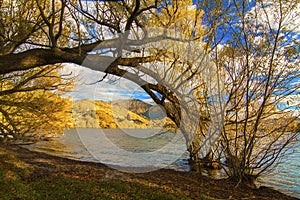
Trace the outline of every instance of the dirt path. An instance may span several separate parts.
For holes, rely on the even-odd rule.
[[[153,172],[136,174],[134,173],[125,173],[110,168],[102,164],[77,161],[72,160],[49,155],[44,153],[34,152],[22,147],[13,145],[0,145],[0,153],[8,154],[12,154],[16,156],[29,167],[33,168],[33,173],[27,178],[29,182],[41,177],[50,176],[63,176],[81,180],[107,180],[111,179],[122,180],[152,186],[156,186],[172,190],[177,189],[185,192],[187,196],[193,199],[198,199],[201,194],[202,194],[219,199],[291,199],[298,199],[287,196],[279,192],[266,187],[262,187],[258,189],[254,189],[243,187],[236,188],[235,184],[225,179],[219,180],[215,180],[205,176],[200,175],[195,172],[179,172],[172,170],[163,169]]]

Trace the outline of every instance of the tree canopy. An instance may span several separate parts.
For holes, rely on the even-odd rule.
[[[167,114],[183,132],[191,158],[209,157],[224,166],[230,176],[244,181],[252,175],[259,175],[279,158],[284,148],[298,136],[298,131],[287,131],[286,127],[296,120],[289,105],[279,109],[279,105],[287,99],[299,95],[299,32],[297,24],[299,20],[299,1],[282,0],[230,1],[214,0],[210,1],[154,0],[89,1],[85,0],[17,0],[1,0],[0,5],[0,72],[4,90],[19,89],[19,94],[12,94],[9,98],[16,99],[23,94],[21,89],[29,90],[32,85],[24,84],[19,87],[26,79],[40,73],[44,76],[43,80],[47,80],[47,71],[57,64],[70,63],[82,66],[105,73],[104,77],[99,77],[100,81],[111,75],[125,78],[138,84],[158,104],[162,105],[166,110]],[[20,75],[20,82],[12,83],[5,78]],[[25,99],[30,98],[29,102],[34,100],[34,96],[41,95],[39,91],[31,95],[26,91]],[[53,82],[49,85],[33,84],[34,87],[48,88]],[[42,94],[49,100],[52,93],[46,91]],[[281,125],[270,127],[270,124],[280,122]],[[283,123],[281,117],[288,118]],[[268,145],[261,140],[269,141]],[[10,117],[3,115],[9,121]],[[59,99],[57,103],[64,101]],[[257,172],[257,168],[263,169]]]

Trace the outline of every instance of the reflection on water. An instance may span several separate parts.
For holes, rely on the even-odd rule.
[[[125,134],[117,129],[108,131],[104,135],[109,140],[103,140],[95,135],[88,140],[81,135],[83,134],[78,134],[78,130],[84,130],[82,129],[72,129],[67,131],[59,138],[49,141],[43,141],[29,146],[29,148],[55,155],[83,161],[101,162],[110,165],[119,165],[135,167],[138,165],[152,165],[159,169],[163,167],[183,171],[189,171],[188,158],[188,152],[185,151],[185,144],[181,137],[179,142],[171,143],[172,147],[165,148],[177,135],[171,132],[157,134],[153,137],[145,138],[132,137],[139,132],[143,131],[143,134],[147,134],[144,129],[125,130]],[[272,187],[285,193],[296,197],[300,197],[300,143],[287,158],[287,159],[277,166],[274,172],[264,177],[262,177],[260,183]],[[215,178],[225,177],[221,170],[205,171],[206,174]],[[84,129],[87,134],[92,134],[96,129]],[[118,151],[115,149],[121,149],[124,151]],[[159,152],[159,154],[153,153],[154,152]],[[126,134],[129,130],[130,134]]]

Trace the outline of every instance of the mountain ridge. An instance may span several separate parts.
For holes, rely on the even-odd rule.
[[[74,122],[74,127],[89,128],[154,128],[171,129],[175,129],[176,127],[172,120],[167,117],[166,116],[161,108],[157,105],[152,105],[137,99],[132,99],[118,100],[110,102],[106,102],[99,100],[82,99],[73,101],[73,110],[72,110]]]

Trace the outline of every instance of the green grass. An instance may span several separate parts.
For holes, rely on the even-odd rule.
[[[24,183],[16,182],[12,185],[13,184],[9,184],[15,188],[9,193],[7,193],[7,189],[5,189],[3,194],[0,193],[2,199],[26,198],[31,199],[144,199],[187,199],[184,197],[177,196],[170,194],[166,194],[162,192],[153,193],[149,188],[145,188],[141,186],[137,185],[131,186],[127,183],[117,182],[94,182],[88,181],[86,182],[78,181],[66,178],[46,178],[25,185]]]
[[[30,167],[26,167],[19,159],[11,155],[0,154],[0,199],[6,200],[13,199],[90,199],[99,199],[103,200],[108,199],[141,199],[178,200],[183,199],[181,200],[189,199],[184,193],[179,190],[174,190],[174,193],[159,187],[149,186],[142,184],[123,181],[113,180],[82,181],[65,177],[57,177],[51,176],[32,179],[27,179],[30,175],[30,173],[34,173]],[[204,196],[199,199],[211,199]]]

